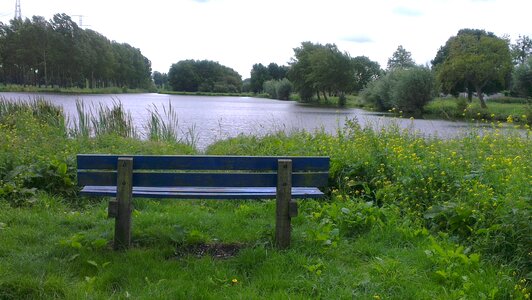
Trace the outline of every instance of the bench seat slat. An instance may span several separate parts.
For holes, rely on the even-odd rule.
[[[277,174],[271,173],[264,174],[262,173],[133,173],[133,187],[140,187],[145,186],[152,187],[171,186],[236,187],[273,187],[277,185]],[[78,186],[108,186],[116,184],[117,176],[117,172],[78,172]],[[294,173],[292,176],[292,186],[297,187],[323,187],[328,185],[328,173],[324,172],[312,173]]]
[[[272,199],[276,197],[276,188],[272,187],[251,187],[237,188],[233,187],[229,188],[221,187],[156,187],[133,187],[133,197],[152,198],[165,198],[188,199]],[[80,193],[81,195],[92,196],[101,196],[116,197],[116,186],[85,186]],[[321,198],[324,194],[317,188],[300,187],[292,188],[292,198]]]
[[[277,163],[279,159],[291,159],[293,172],[303,171],[329,171],[329,157],[275,157],[253,156],[162,156],[120,155],[80,154],[77,157],[77,165],[79,170],[116,170],[117,162],[119,157],[133,157],[133,169],[137,170],[142,169],[173,170],[236,170],[273,171],[277,170]]]

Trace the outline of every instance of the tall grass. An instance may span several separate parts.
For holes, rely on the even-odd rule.
[[[76,122],[72,127],[72,135],[78,137],[88,137],[92,135],[97,136],[112,134],[124,137],[138,137],[132,118],[131,113],[125,110],[121,102],[114,100],[112,107],[109,107],[104,104],[99,103],[97,107],[86,107],[82,100],[77,100],[76,105],[77,115]]]
[[[168,107],[162,105],[162,114],[158,107],[154,104],[148,108],[149,115],[148,122],[146,128],[147,136],[149,140],[159,141],[174,142],[180,140],[179,133],[179,121],[177,111],[173,107],[170,101],[168,103]]]
[[[126,112],[121,102],[113,101],[113,106],[109,107],[104,104],[100,103],[96,113],[92,116],[91,121],[95,135],[115,134],[124,137],[137,137],[136,131],[133,122],[130,112]]]
[[[20,113],[29,113],[41,121],[51,125],[62,129],[66,129],[67,120],[61,107],[55,106],[50,102],[41,97],[37,97],[33,99],[12,101],[0,96],[0,123],[4,118],[12,117]]]
[[[185,130],[180,128],[178,114],[169,100],[168,106],[162,105],[162,113],[157,105],[153,104],[148,109],[149,116],[148,121],[145,127],[147,138],[153,141],[160,141],[172,143],[183,143],[195,148],[199,137],[195,124]]]
[[[74,136],[87,138],[91,135],[90,117],[90,113],[86,110],[84,102],[77,98],[76,103],[76,108],[77,116],[76,123],[72,127],[72,135]]]

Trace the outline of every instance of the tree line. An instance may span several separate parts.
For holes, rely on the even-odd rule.
[[[520,36],[513,45],[507,37],[498,37],[493,33],[477,29],[462,29],[448,40],[439,50],[429,66],[416,65],[409,52],[400,45],[388,60],[387,69],[381,69],[378,63],[374,62],[363,56],[351,58],[349,54],[341,51],[333,44],[322,45],[304,41],[300,47],[294,49],[294,53],[287,76],[291,81],[301,100],[308,101],[327,101],[330,95],[338,96],[340,105],[345,104],[345,93],[361,92],[363,100],[380,110],[387,110],[394,108],[413,113],[421,113],[424,105],[435,97],[437,93],[450,94],[457,97],[460,93],[466,93],[470,102],[475,93],[484,109],[487,105],[483,95],[504,91],[509,94],[526,98],[532,96],[532,42],[528,36]]]
[[[172,65],[167,76],[168,82],[174,91],[197,92],[232,93],[239,93],[242,89],[242,78],[237,72],[232,69],[222,65],[217,62],[206,60],[182,60]]]
[[[90,29],[81,29],[67,14],[57,14],[49,21],[39,16],[34,16],[30,19],[12,19],[9,24],[0,23],[0,82],[10,84],[45,86],[92,88],[115,87],[140,88],[149,88],[152,84],[150,60],[143,56],[140,50],[128,44],[111,41],[102,35]]]
[[[463,29],[441,46],[430,65],[424,66],[416,65],[409,52],[400,45],[389,59],[385,69],[365,56],[351,57],[349,53],[341,51],[336,45],[305,42],[293,49],[294,53],[287,65],[257,63],[252,67],[250,78],[243,81],[236,71],[217,62],[206,60],[181,60],[171,66],[168,73],[151,72],[151,62],[137,49],[128,44],[115,42],[92,30],[80,28],[67,14],[57,14],[49,21],[36,15],[30,19],[14,19],[8,24],[0,23],[0,82],[8,84],[89,88],[120,87],[148,89],[154,85],[161,89],[170,89],[175,91],[232,93],[247,92],[266,94],[271,98],[288,99],[292,92],[298,93],[300,101],[327,101],[332,96],[338,97],[340,106],[345,104],[346,94],[361,93],[363,99],[383,111],[395,107],[410,111],[417,111],[438,92],[457,96],[461,93],[466,93],[470,102],[476,93],[483,108],[487,106],[484,95],[505,90],[516,96],[527,97],[532,96],[532,40],[527,36],[520,36],[514,45],[505,37],[498,37],[493,33],[477,29]]]

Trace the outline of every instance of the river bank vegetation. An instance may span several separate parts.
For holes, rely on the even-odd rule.
[[[155,110],[148,124],[150,135],[143,140],[136,138],[127,114],[119,104],[88,116],[79,103],[79,120],[70,128],[61,109],[42,101],[19,103],[0,102],[0,211],[0,299],[70,298],[249,298],[478,299],[530,299],[530,249],[531,237],[530,199],[532,192],[532,143],[530,129],[518,134],[499,131],[495,122],[493,131],[472,130],[463,136],[447,140],[424,138],[413,132],[392,126],[380,129],[362,128],[355,119],[350,121],[334,135],[318,132],[277,133],[262,137],[244,136],[219,141],[206,149],[204,154],[229,155],[326,155],[331,157],[330,188],[326,201],[302,200],[299,216],[293,219],[293,247],[281,252],[272,247],[275,201],[158,201],[142,198],[135,201],[132,249],[125,252],[111,251],[112,223],[106,216],[107,200],[77,197],[75,154],[80,153],[152,154],[198,154],[190,140],[176,141],[176,123],[172,122],[173,109]]]
[[[84,88],[74,87],[66,88],[52,87],[24,85],[15,85],[11,84],[5,85],[0,84],[0,92],[28,93],[42,93],[65,94],[73,94],[77,95],[92,94],[113,94],[134,93],[138,93],[155,92],[155,89],[132,89],[125,87],[118,87],[96,88]]]

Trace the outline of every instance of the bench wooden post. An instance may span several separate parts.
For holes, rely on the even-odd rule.
[[[132,176],[133,158],[118,158],[117,175],[117,215],[115,221],[114,250],[126,249],[130,246],[131,236],[131,218],[132,186]]]
[[[276,221],[275,244],[279,249],[284,249],[290,247],[291,231],[291,224],[290,207],[292,183],[292,161],[289,159],[279,159],[278,162],[277,185],[276,194]]]

